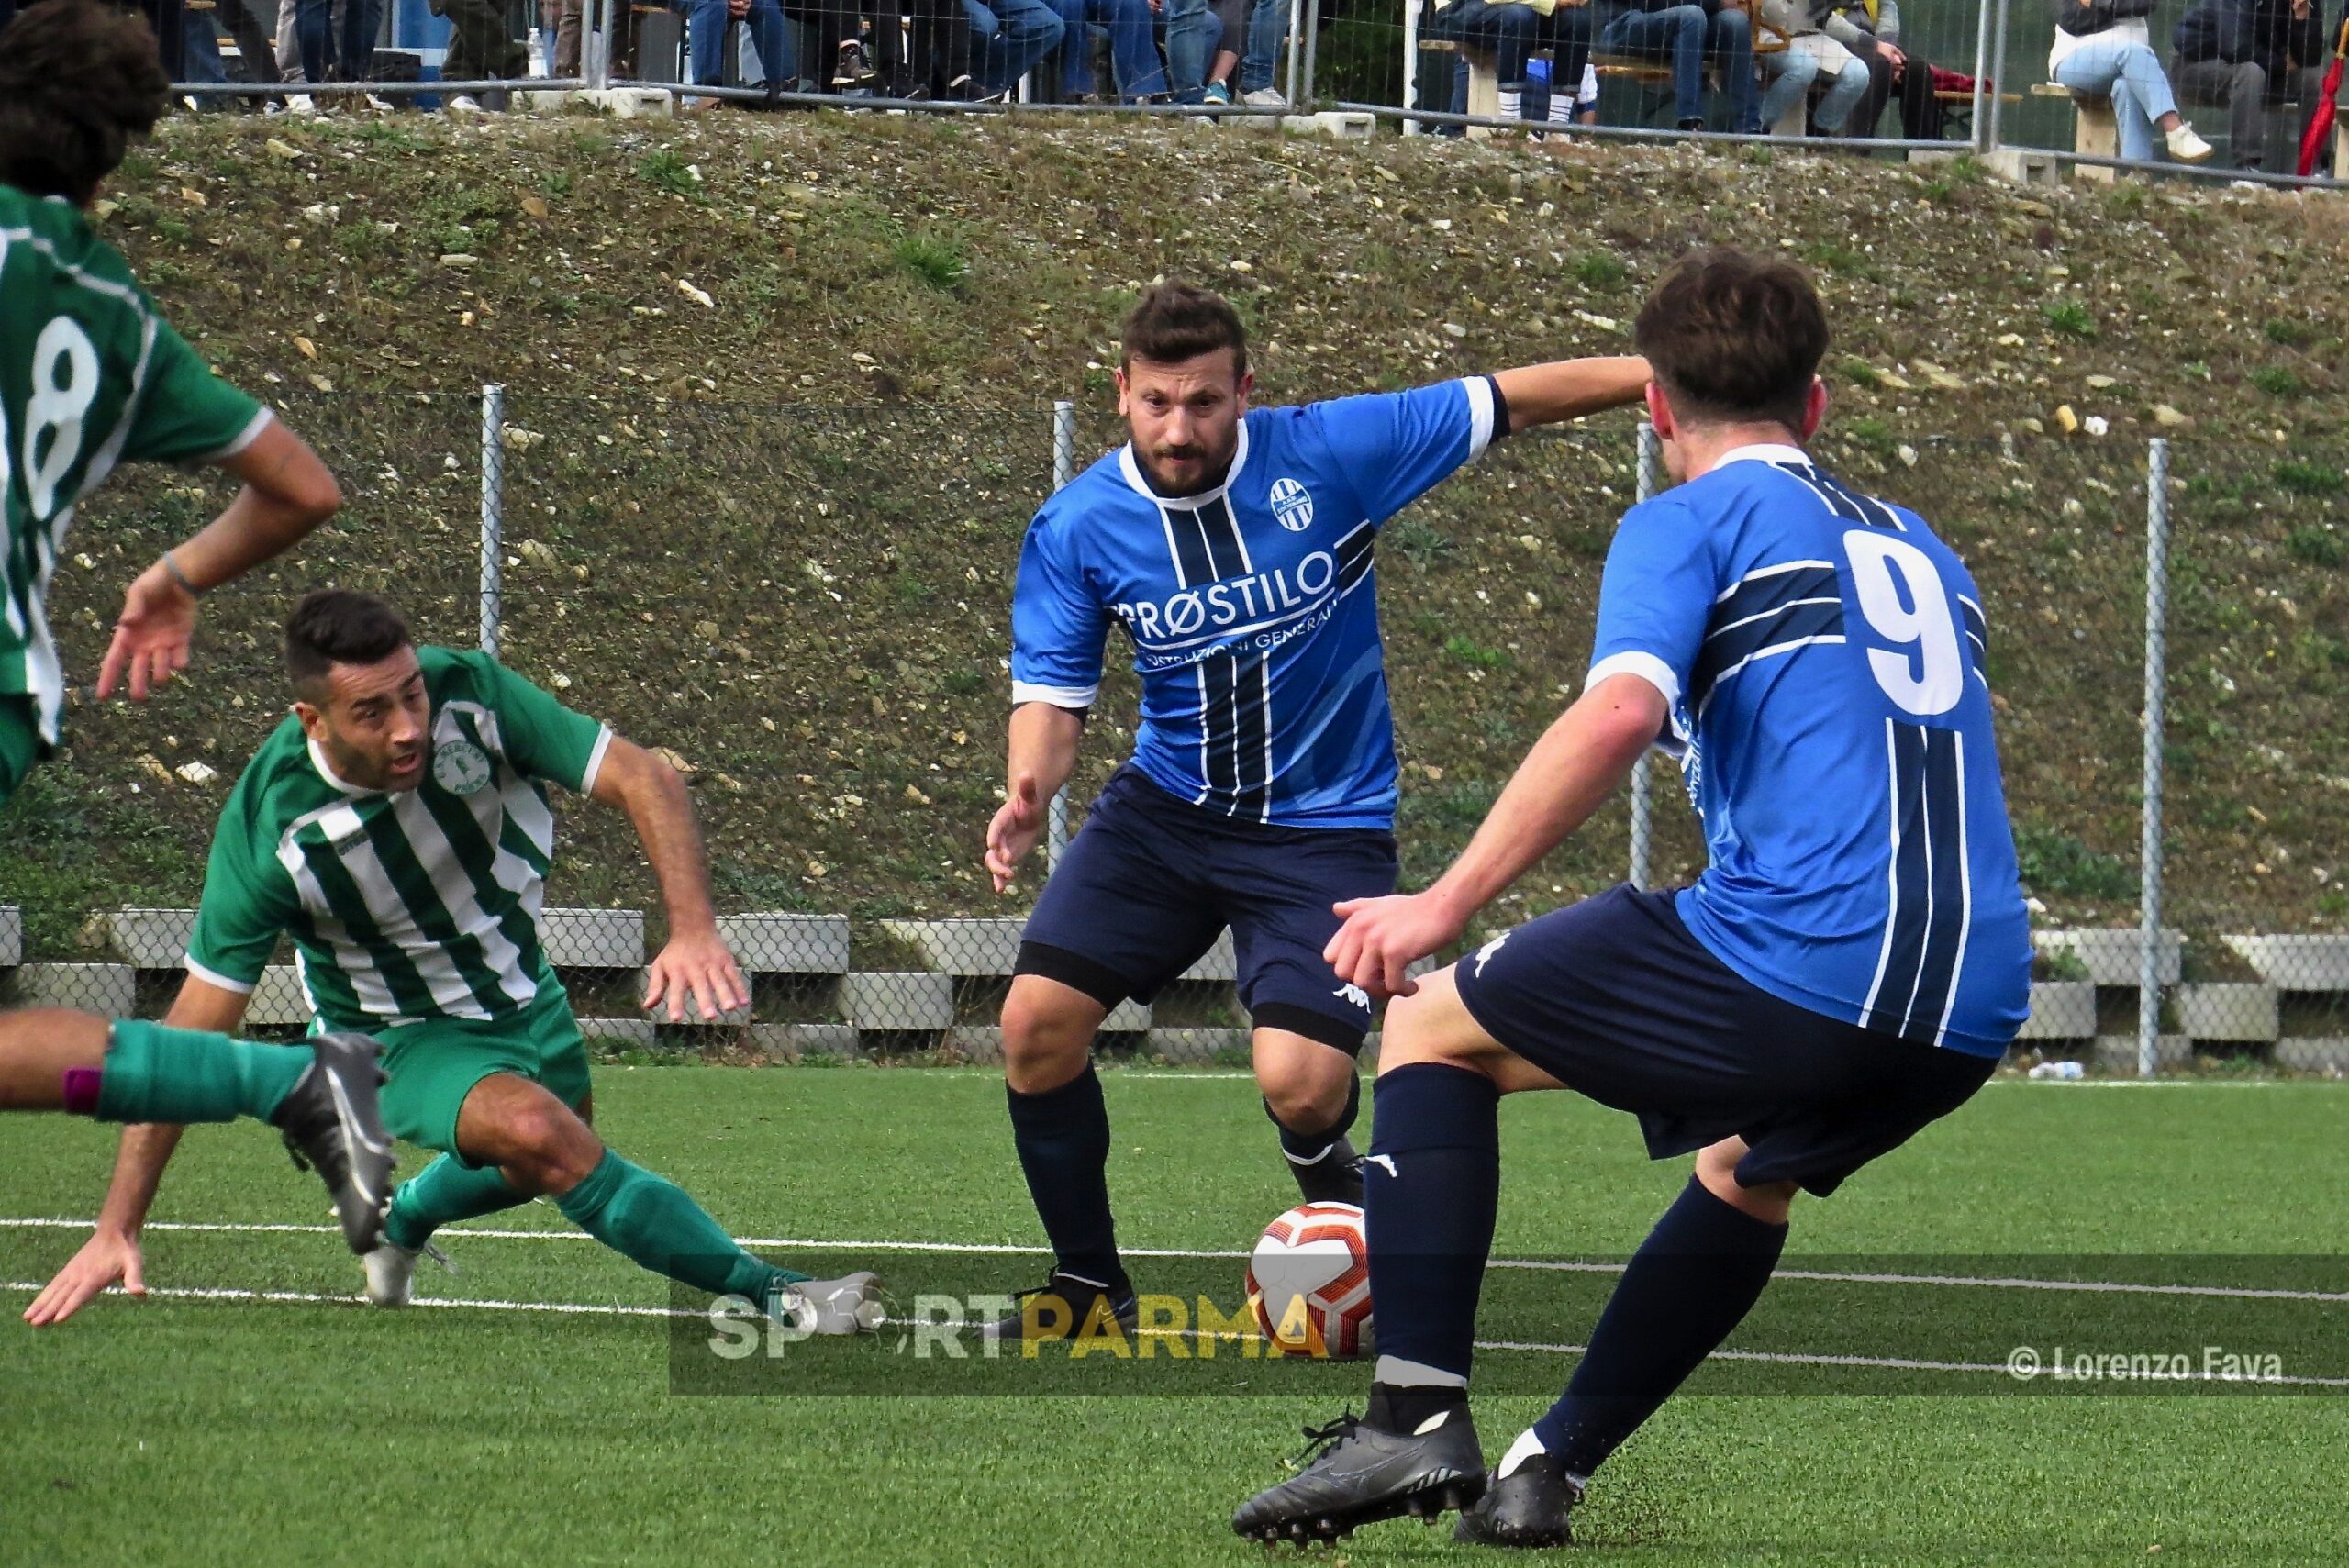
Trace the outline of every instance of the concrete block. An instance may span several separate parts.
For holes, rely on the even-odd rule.
[[[151,970],[177,968],[182,965],[198,913],[193,908],[126,907],[110,917],[116,949],[134,968]]]
[[[2349,935],[2232,935],[2221,938],[2227,946],[2248,962],[2263,980],[2281,992],[2349,992]]]
[[[952,980],[949,975],[925,973],[852,973],[842,981],[841,1011],[860,1029],[922,1031],[943,1030],[954,1023]]]
[[[2099,1067],[2126,1074],[2134,1074],[2138,1064],[2138,1039],[2134,1034],[2099,1036],[2094,1042],[2094,1062]],[[2162,1035],[2156,1041],[2156,1063],[2158,1069],[2167,1070],[2189,1066],[2193,1061],[2192,1041],[2186,1035]]]
[[[2276,1040],[2279,1029],[2278,995],[2275,987],[2260,984],[2238,983],[2223,984],[2210,983],[2182,985],[2175,995],[2180,1027],[2185,1034],[2199,1040],[2260,1042]]]
[[[104,963],[39,963],[20,964],[14,970],[12,982],[0,988],[0,995],[9,1006],[72,1007],[117,1018],[135,1012],[137,996],[136,971],[128,965]]]
[[[2271,1058],[2276,1066],[2291,1070],[2319,1072],[2336,1076],[2349,1073],[2349,1040],[2335,1038],[2292,1038],[2277,1040]]]
[[[245,1018],[248,1023],[262,1026],[286,1027],[308,1027],[315,1013],[309,996],[301,984],[298,968],[289,965],[274,965],[265,968],[249,1000]]]
[[[1230,933],[1228,929],[1218,937],[1214,946],[1178,978],[1185,981],[1231,982],[1237,978],[1236,959]]]
[[[666,118],[674,116],[674,98],[665,92],[637,88],[612,88],[583,91],[578,96],[593,106],[618,118]]]
[[[933,920],[891,919],[881,922],[885,934],[919,951],[930,968],[941,973],[961,977],[996,977],[1012,974],[1025,919],[1017,917]]]
[[[1985,167],[1993,176],[2014,183],[2056,185],[2063,183],[2063,171],[2059,161],[2046,153],[2010,149],[2000,149],[1987,153],[1983,160]]]
[[[1371,114],[1353,111],[1323,111],[1307,115],[1282,116],[1277,122],[1281,128],[1291,135],[1319,136],[1336,139],[1371,139],[1375,134],[1375,118]]]
[[[2087,982],[2034,983],[2031,987],[2031,1014],[2017,1037],[2022,1040],[2093,1040],[2097,1031],[2096,986]]]
[[[12,966],[20,962],[22,955],[22,918],[20,909],[13,906],[0,906],[0,967]]]
[[[1002,1029],[996,1026],[958,1025],[947,1030],[944,1046],[972,1062],[993,1064],[1002,1061]]]
[[[1121,1002],[1108,1013],[1101,1027],[1101,1033],[1137,1033],[1150,1030],[1152,1014],[1150,1006],[1129,998]]]
[[[583,1018],[576,1020],[581,1036],[587,1040],[601,1040],[649,1047],[656,1042],[656,1024],[649,1018]]]
[[[847,972],[850,960],[850,929],[847,917],[776,913],[749,913],[718,917],[718,930],[747,973],[840,975]]]
[[[645,964],[645,921],[642,910],[619,909],[550,908],[543,910],[540,925],[540,942],[550,962],[557,967],[622,969],[638,967]]]
[[[684,1003],[685,1016],[673,1027],[729,1027],[744,1025],[751,1021],[751,1008],[748,1006],[721,1013],[715,1018],[705,1019],[699,1012],[699,997],[689,995]],[[669,998],[664,995],[651,1011],[645,1016],[655,1025],[669,1025]],[[634,999],[640,998],[649,981],[649,970],[640,970],[636,974]]]
[[[852,1025],[812,1023],[752,1024],[746,1034],[751,1046],[763,1054],[781,1060],[795,1060],[810,1054],[851,1058],[863,1055],[856,1029]]]
[[[2032,941],[2043,953],[2067,952],[2079,959],[2087,970],[2089,982],[2099,986],[2134,987],[2140,983],[2141,934],[2134,929],[2052,929],[2033,931]],[[2182,935],[2176,930],[2163,930],[2157,937],[2157,979],[2163,985],[2176,984],[2181,972]]]
[[[1238,1051],[1242,1061],[1250,1048],[1251,1033],[1245,1029],[1214,1028],[1154,1028],[1148,1032],[1146,1048],[1150,1053],[1181,1064],[1206,1064],[1213,1062],[1220,1052]]]

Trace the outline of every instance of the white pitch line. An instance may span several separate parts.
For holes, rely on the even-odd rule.
[[[1780,1267],[1773,1279],[1828,1283],[2158,1296],[2163,1296],[2349,1304],[2349,1292],[2004,1276],[1985,1276],[1823,1271]],[[743,1237],[732,1239],[744,1248],[993,1256],[1050,1256],[1050,1248],[1030,1245],[896,1240]],[[339,1226],[211,1222],[150,1222],[145,1230],[200,1233],[341,1235]],[[1496,1270],[1620,1274],[1626,1263],[1580,1260],[1492,1259],[1486,1266]],[[441,1234],[470,1239],[537,1241],[588,1241],[594,1239],[575,1230],[480,1229],[452,1224]],[[1122,1247],[1122,1256],[1196,1260],[1243,1260],[1252,1255],[1247,1251]],[[52,1218],[0,1218],[0,1229],[89,1229],[93,1220]]]
[[[2000,1375],[2021,1383],[2008,1364],[1824,1353],[1775,1352],[1716,1349],[1708,1359],[1748,1363],[1929,1372],[1978,1375]],[[411,1307],[583,1316],[702,1318],[707,1310],[634,1307],[617,1304],[551,1303],[485,1299],[415,1297]],[[165,1298],[288,1305],[317,1305],[366,1307],[364,1297],[299,1292],[193,1287],[151,1287],[147,1295]],[[2244,1384],[2349,1389],[2349,1378],[2280,1374],[2256,1377],[2188,1373],[2132,1380],[2185,1384]],[[1581,1356],[1588,1353],[1586,1345],[1520,1341],[1475,1341],[1477,1351]],[[46,1286],[29,1282],[0,1281],[0,1293],[36,1294]],[[1200,1329],[1138,1329],[1139,1334],[1164,1338],[1196,1338]],[[888,1318],[884,1326],[917,1327],[915,1320]],[[110,1287],[106,1295],[119,1295],[119,1287]],[[2063,1380],[2044,1373],[2050,1383]]]

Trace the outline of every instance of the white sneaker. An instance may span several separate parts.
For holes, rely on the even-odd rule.
[[[2178,127],[2165,134],[2166,151],[2173,161],[2189,163],[2200,163],[2213,156],[2215,149],[2199,135],[2190,124],[2181,121]]]
[[[454,115],[478,115],[484,112],[477,99],[469,95],[456,95],[448,99],[445,105],[445,112]]]
[[[383,1307],[401,1307],[411,1304],[413,1281],[419,1260],[428,1255],[450,1272],[456,1272],[447,1256],[429,1240],[420,1250],[411,1251],[387,1241],[362,1256],[366,1277],[366,1297],[373,1305]]]
[[[814,1335],[842,1336],[875,1330],[886,1320],[887,1311],[878,1276],[871,1272],[857,1272],[835,1280],[810,1280],[780,1288],[763,1306],[769,1316],[785,1325]]]
[[[318,112],[314,97],[308,94],[289,94],[287,100],[287,108],[291,113],[306,116],[316,116]]]
[[[1258,107],[1287,107],[1287,99],[1276,89],[1267,87],[1246,92],[1241,100],[1244,106]]]
[[[389,100],[373,93],[366,93],[362,95],[363,103],[371,109],[380,113],[393,113],[395,106]]]

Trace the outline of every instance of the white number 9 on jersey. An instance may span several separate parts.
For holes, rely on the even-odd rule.
[[[1898,651],[1870,647],[1867,661],[1880,687],[1903,711],[1924,717],[1945,713],[1956,706],[1965,690],[1965,668],[1954,606],[1930,556],[1897,536],[1870,529],[1853,529],[1843,536],[1859,606],[1871,629]]]

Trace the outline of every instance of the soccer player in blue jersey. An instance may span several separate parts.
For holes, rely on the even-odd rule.
[[[1993,740],[1980,597],[1963,564],[1916,514],[1854,492],[1804,454],[1827,401],[1815,372],[1830,339],[1819,297],[1792,264],[1716,250],[1687,258],[1661,283],[1637,318],[1636,342],[1654,370],[1647,401],[1677,487],[1627,514],[1609,550],[1586,693],[1537,743],[1457,863],[1423,894],[1350,904],[1328,955],[1341,975],[1388,996],[1366,1202],[1380,1351],[1368,1411],[1319,1430],[1325,1449],[1301,1474],[1243,1505],[1232,1528],[1256,1539],[1331,1539],[1373,1520],[1470,1504],[1458,1538],[1509,1547],[1559,1545],[1589,1477],[1742,1319],[1773,1274],[1798,1190],[1820,1195],[1969,1098],[1994,1069],[2026,1013],[2031,946]],[[1489,1482],[1465,1398],[1478,1291],[1493,1233],[1498,1185],[1497,1098],[1507,1093],[1566,1087],[1639,1117],[1653,1158],[1697,1152],[1694,1176],[1628,1265],[1561,1400],[1508,1449]],[[1460,937],[1474,916],[1588,817],[1652,743],[1678,757],[1707,834],[1709,864],[1691,888],[1648,894],[1625,886],[1531,921],[1413,986],[1406,966]]]
[[[1111,1135],[1089,1049],[1108,1010],[1129,996],[1147,1000],[1230,929],[1264,1102],[1307,1198],[1360,1201],[1360,1162],[1345,1138],[1360,1096],[1353,1060],[1371,1020],[1372,998],[1324,958],[1340,903],[1393,891],[1397,763],[1373,590],[1373,541],[1385,520],[1508,432],[1632,403],[1648,377],[1636,357],[1555,362],[1384,395],[1252,411],[1244,331],[1230,304],[1207,291],[1171,282],[1150,288],[1125,323],[1119,387],[1131,439],[1048,500],[1027,533],[1015,589],[1008,799],[988,829],[985,861],[1000,893],[1040,838],[1048,801],[1071,773],[1113,623],[1126,633],[1143,687],[1136,753],[1107,784],[1027,924],[1002,1021],[1011,1121],[1022,1167],[1056,1257],[1052,1278],[996,1330],[1035,1333],[1059,1317],[1038,1304],[1056,1296],[1072,1327],[1132,1315],[1133,1295],[1118,1251],[1104,1174]]]

